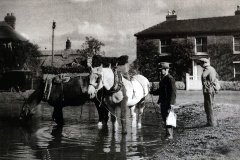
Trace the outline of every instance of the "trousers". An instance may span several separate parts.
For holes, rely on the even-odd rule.
[[[166,119],[169,113],[168,114],[168,110],[172,107],[171,106],[167,104],[161,103],[161,115],[164,122],[166,128],[172,128],[172,126],[167,126],[166,123]]]
[[[206,113],[207,119],[207,123],[210,125],[215,125],[214,112],[213,114],[214,100],[214,93],[206,93],[202,94],[204,95],[204,108]]]

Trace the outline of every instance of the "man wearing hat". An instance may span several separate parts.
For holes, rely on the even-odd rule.
[[[214,80],[216,79],[216,73],[215,69],[211,66],[210,67],[210,63],[209,59],[205,58],[200,58],[199,61],[200,66],[203,68],[203,71],[201,79],[202,80],[202,84],[204,99],[204,107],[207,117],[207,122],[206,126],[215,126],[216,124],[214,117],[213,111],[214,101],[214,96],[215,92],[212,85]]]
[[[149,92],[154,95],[159,95],[158,104],[160,104],[161,108],[161,115],[165,125],[166,129],[166,138],[169,139],[173,139],[173,127],[171,126],[167,126],[166,123],[166,119],[168,115],[169,110],[171,109],[171,105],[174,105],[176,102],[176,89],[175,80],[169,73],[169,63],[165,62],[161,62],[163,63],[160,63],[159,70],[161,71],[162,77],[161,81],[159,83],[159,88],[155,91]]]

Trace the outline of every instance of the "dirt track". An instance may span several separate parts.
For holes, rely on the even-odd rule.
[[[216,96],[216,104],[214,108],[215,116],[217,120],[218,126],[214,127],[205,127],[206,121],[206,115],[204,111],[203,104],[202,102],[192,102],[192,99],[188,99],[186,95],[180,94],[178,98],[181,101],[190,101],[191,103],[180,108],[175,110],[178,116],[177,124],[179,125],[174,130],[174,140],[170,141],[154,155],[151,159],[217,159],[225,159],[232,160],[239,159],[240,155],[240,109],[239,102],[238,98],[239,92],[234,92],[234,96],[229,97],[229,92],[223,92]],[[193,92],[196,97],[201,96],[201,92],[196,95],[197,92]],[[186,97],[183,99],[185,95]]]

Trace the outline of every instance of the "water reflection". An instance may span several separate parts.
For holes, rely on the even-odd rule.
[[[147,110],[143,118],[143,124],[142,129],[132,128],[128,124],[128,135],[122,135],[120,130],[113,133],[110,121],[108,126],[104,126],[100,129],[96,126],[98,119],[97,114],[93,105],[84,106],[82,111],[80,107],[67,107],[63,110],[66,123],[65,127],[57,127],[51,120],[52,108],[46,104],[42,104],[36,108],[36,112],[31,123],[24,127],[20,126],[17,118],[20,104],[9,104],[7,108],[4,106],[0,105],[0,123],[3,129],[0,133],[0,140],[1,146],[0,158],[17,159],[95,159],[99,160],[104,159],[104,160],[121,159],[145,159],[152,156],[163,143],[161,139],[162,135],[161,126],[158,119],[154,118],[154,114]],[[1,114],[3,111],[10,114]],[[82,117],[80,114],[82,112]]]

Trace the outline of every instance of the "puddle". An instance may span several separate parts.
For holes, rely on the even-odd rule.
[[[127,121],[128,127],[128,135],[121,135],[121,128],[115,133],[112,132],[112,125],[109,120],[108,125],[100,129],[97,126],[98,116],[94,105],[90,104],[87,104],[82,107],[65,107],[63,110],[64,119],[66,124],[62,127],[57,127],[55,123],[51,119],[51,115],[53,111],[52,107],[45,103],[41,103],[36,109],[36,113],[33,117],[28,127],[22,127],[19,125],[18,118],[21,104],[13,103],[11,104],[0,104],[0,124],[1,128],[0,135],[0,142],[1,146],[0,151],[0,159],[80,159],[95,159],[99,160],[126,159],[146,159],[152,156],[160,148],[164,145],[163,137],[165,132],[161,124],[161,120],[157,118],[154,109],[151,110],[147,108],[145,111],[143,119],[143,125],[141,129],[132,129],[130,125],[130,121]]]

